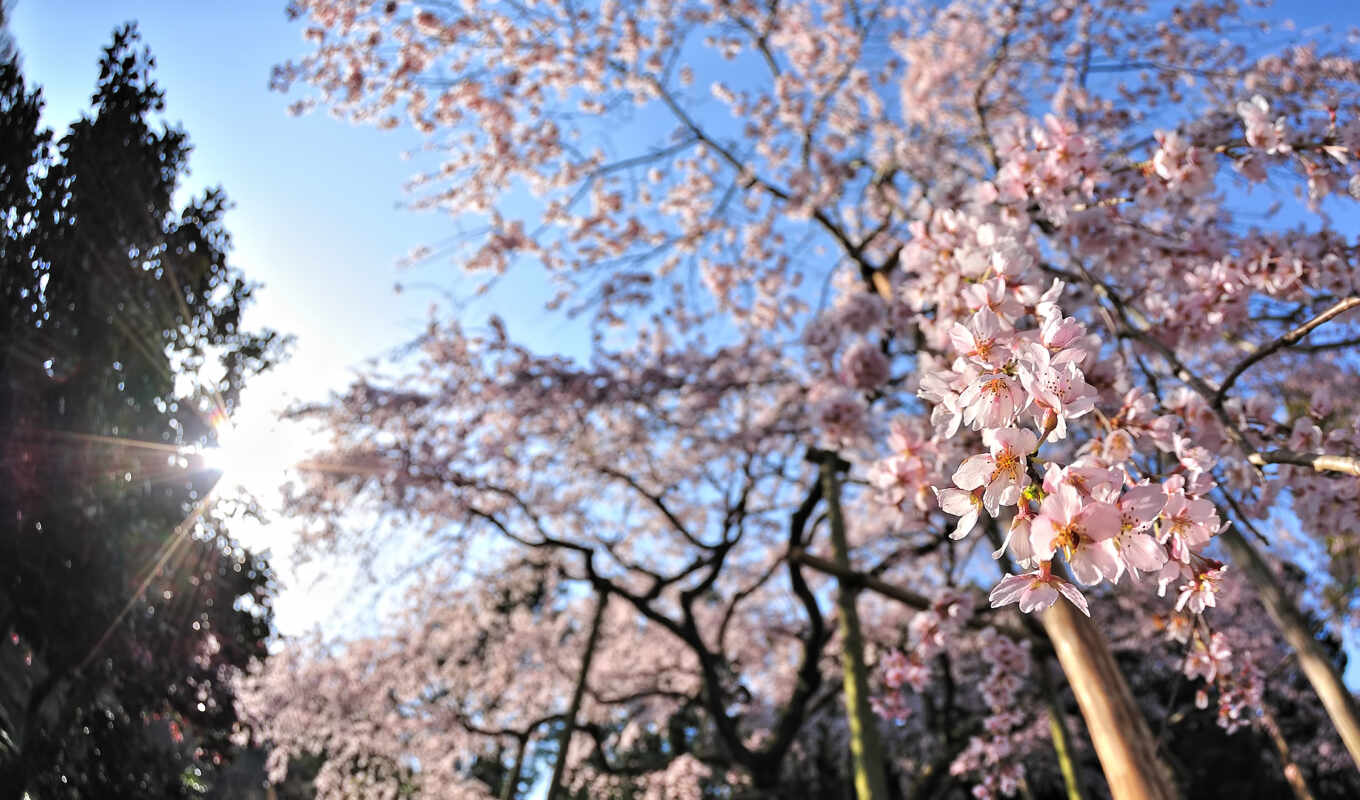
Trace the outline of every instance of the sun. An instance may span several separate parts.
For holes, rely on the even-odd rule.
[[[276,489],[283,481],[290,457],[283,450],[284,440],[270,420],[248,420],[234,421],[219,413],[213,415],[212,423],[216,433],[216,445],[202,448],[198,454],[205,469],[219,472],[216,491],[231,491],[242,489],[256,495]]]

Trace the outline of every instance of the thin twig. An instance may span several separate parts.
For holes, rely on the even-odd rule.
[[[1210,403],[1216,408],[1222,405],[1229,390],[1235,382],[1247,369],[1276,352],[1297,343],[1319,326],[1360,304],[1360,297],[1351,296],[1342,300],[1267,345],[1261,347],[1238,363],[1222,382]]]

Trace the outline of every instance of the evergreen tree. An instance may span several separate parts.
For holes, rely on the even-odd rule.
[[[261,558],[237,545],[225,531],[226,512],[210,503],[215,476],[184,455],[188,447],[211,441],[211,415],[231,413],[245,379],[273,365],[285,342],[273,332],[246,332],[240,321],[254,288],[226,261],[231,239],[222,225],[227,199],[215,188],[177,208],[174,196],[191,150],[185,131],[152,122],[164,97],[150,74],[154,63],[131,26],[118,30],[102,56],[92,107],[52,148],[50,133],[39,128],[40,92],[27,88],[15,59],[0,67],[0,197],[5,215],[0,241],[0,436],[0,633],[0,797],[174,797],[194,794],[226,756],[235,717],[229,676],[263,651],[270,628],[271,573]],[[211,375],[208,386],[195,386],[198,375]]]

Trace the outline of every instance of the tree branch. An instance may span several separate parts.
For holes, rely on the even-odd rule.
[[[1310,467],[1318,472],[1337,472],[1360,477],[1360,458],[1349,456],[1315,453],[1307,453],[1281,449],[1267,452],[1252,452],[1247,457],[1248,462],[1259,467],[1268,464],[1284,464]]]
[[[1351,296],[1342,300],[1267,345],[1261,347],[1238,363],[1221,383],[1210,404],[1216,408],[1221,407],[1229,390],[1238,378],[1250,367],[1280,350],[1296,344],[1316,328],[1360,304],[1360,297]]]

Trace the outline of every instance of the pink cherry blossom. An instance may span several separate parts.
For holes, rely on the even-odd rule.
[[[1045,428],[1053,425],[1051,437],[1055,442],[1066,438],[1068,420],[1083,416],[1094,409],[1097,393],[1085,380],[1078,366],[1070,360],[1056,364],[1044,363],[1034,367],[1022,366],[1019,374],[1025,390],[1033,399],[1036,415],[1040,417]]]
[[[997,315],[989,308],[984,308],[972,316],[966,325],[962,323],[955,323],[949,333],[954,346],[960,355],[972,360],[985,369],[996,369],[1004,366],[1011,356],[1007,341],[1009,337]]]
[[[1083,500],[1075,488],[1069,484],[1063,484],[1041,502],[1039,514],[1032,523],[1030,541],[1033,555],[1042,560],[1051,559],[1056,552],[1062,552],[1077,579],[1084,584],[1098,583],[1104,578],[1116,583],[1124,568],[1112,539],[1120,532],[1119,512],[1109,503]]]
[[[963,289],[963,298],[974,311],[989,310],[995,317],[999,325],[1009,328],[1014,326],[1012,322],[1024,314],[1024,308],[1014,295],[1003,277],[995,277],[984,281],[966,285]]]
[[[958,403],[962,410],[963,420],[975,430],[1006,428],[1027,405],[1029,400],[1020,382],[1004,374],[991,373],[978,376],[959,396]]]
[[[1218,675],[1228,673],[1232,668],[1232,651],[1222,633],[1214,633],[1210,638],[1210,644],[1206,646],[1198,637],[1187,658],[1184,671],[1188,678],[1201,678],[1207,682],[1213,682]]]
[[[932,403],[933,407],[930,419],[932,425],[943,437],[953,437],[957,432],[963,420],[963,413],[959,393],[951,389],[949,384],[940,376],[932,372],[928,372],[921,377],[918,395]]]
[[[994,587],[989,596],[991,607],[998,608],[1011,603],[1018,603],[1021,612],[1030,613],[1051,607],[1060,594],[1086,615],[1090,616],[1089,608],[1085,597],[1071,584],[1052,574],[1048,562],[1041,562],[1039,568],[1022,574],[1006,576]]]
[[[1164,521],[1159,539],[1168,545],[1170,557],[1184,563],[1188,563],[1193,552],[1207,543],[1220,529],[1219,517],[1212,503],[1202,498],[1190,499],[1183,492],[1177,491],[1169,495],[1161,514]]]
[[[1021,491],[1031,482],[1026,471],[1028,456],[1034,451],[1038,441],[1034,433],[1023,429],[1006,428],[995,432],[987,431],[991,452],[967,458],[953,474],[955,486],[968,491],[984,487],[983,504],[988,512],[995,515],[1001,506],[1017,504]]]
[[[1158,518],[1167,499],[1161,488],[1153,485],[1144,484],[1127,489],[1119,499],[1120,531],[1117,537],[1117,545],[1120,556],[1136,578],[1139,571],[1154,573],[1160,571],[1167,559],[1166,550],[1150,532],[1154,521]]]
[[[1210,563],[1195,570],[1191,579],[1182,585],[1176,602],[1176,611],[1185,610],[1192,614],[1198,614],[1216,605],[1216,596],[1222,576],[1222,566],[1215,563]]]
[[[1238,103],[1237,110],[1243,121],[1245,128],[1245,137],[1251,146],[1264,150],[1269,154],[1288,152],[1289,147],[1285,140],[1286,127],[1282,116],[1271,121],[1269,104],[1265,98],[1258,94],[1249,100]]]

